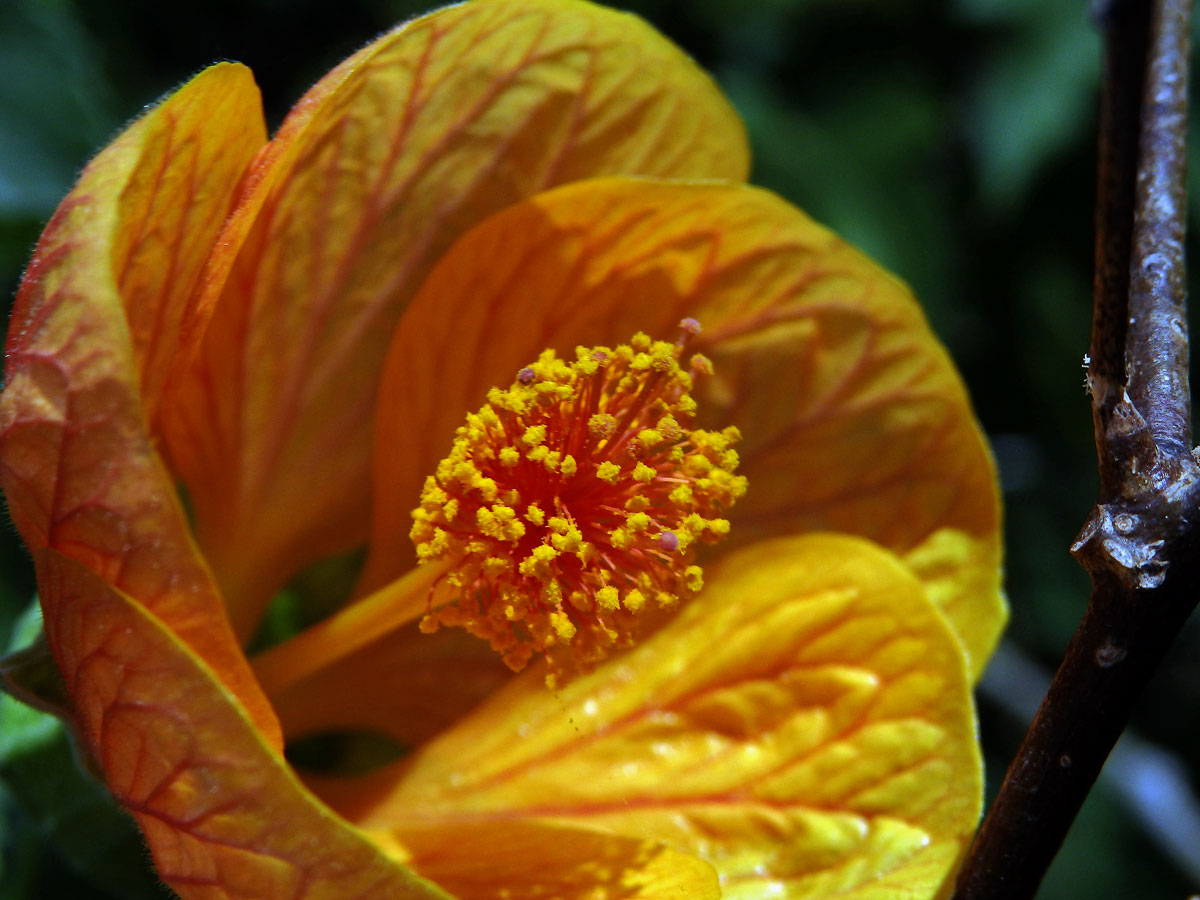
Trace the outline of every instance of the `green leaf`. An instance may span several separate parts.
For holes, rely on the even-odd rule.
[[[118,123],[95,50],[80,25],[73,7],[69,3],[19,1],[0,5],[0,96],[0,132],[6,136],[0,144],[0,214],[10,217],[25,216],[40,218],[50,211],[65,192],[81,163],[88,157]]]
[[[987,20],[991,16],[1012,16],[1013,35],[978,64],[967,114],[968,139],[977,164],[983,201],[992,211],[1011,212],[1025,201],[1037,178],[1055,159],[1060,158],[1095,114],[1095,93],[1099,70],[1099,33],[1089,23],[1081,5],[1056,3],[996,4],[990,0],[959,3],[963,17]]]

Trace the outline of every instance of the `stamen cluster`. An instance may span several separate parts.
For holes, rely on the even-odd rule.
[[[738,429],[715,432],[691,428],[697,406],[690,393],[696,376],[712,373],[711,363],[700,354],[691,355],[687,372],[679,364],[688,339],[700,329],[693,319],[684,321],[678,342],[653,341],[641,332],[619,347],[576,348],[575,361],[567,362],[548,350],[518,374],[508,390],[491,389],[485,405],[459,428],[451,451],[425,483],[411,532],[420,562],[448,561],[451,567],[433,588],[423,630],[455,625],[489,641],[514,671],[522,668],[536,652],[546,654],[554,671],[587,670],[614,648],[631,644],[643,609],[671,607],[702,587],[702,570],[694,563],[696,544],[716,542],[729,532],[729,522],[720,515],[746,492],[746,478],[736,474]]]

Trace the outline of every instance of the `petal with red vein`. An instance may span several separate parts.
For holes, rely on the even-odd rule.
[[[414,875],[311,796],[203,662],[141,606],[79,564],[49,549],[37,554],[48,636],[73,702],[82,735],[117,799],[134,814],[146,837],[159,875],[184,900],[356,900],[447,900],[446,894]]]
[[[388,831],[405,843],[426,829],[468,821],[503,828],[519,818],[579,825],[664,843],[715,865],[726,898],[932,897],[951,870],[976,823],[981,801],[981,769],[965,661],[957,640],[914,576],[896,557],[861,539],[832,534],[770,540],[736,552],[711,568],[706,589],[671,622],[636,649],[551,694],[534,671],[513,684],[402,765],[329,790],[328,801],[366,829]]]
[[[637,330],[672,339],[683,316],[697,317],[704,329],[693,345],[714,360],[717,373],[697,388],[704,427],[739,426],[744,439],[738,447],[750,490],[730,516],[737,544],[795,530],[829,530],[862,535],[900,554],[921,577],[966,643],[976,674],[997,638],[1006,614],[1000,590],[998,493],[993,465],[960,379],[908,290],[889,273],[772,194],[748,187],[598,179],[544,193],[496,215],[471,231],[439,262],[398,328],[381,383],[375,435],[373,529],[365,586],[385,582],[411,563],[409,511],[466,413],[478,410],[489,386],[505,385],[546,346],[570,356],[575,346],[620,343]]]
[[[244,67],[222,64],[205,71],[136,122],[91,162],[46,228],[20,288],[10,327],[4,391],[0,398],[0,476],[14,521],[32,550],[48,545],[84,564],[151,611],[212,666],[271,739],[278,739],[278,726],[241,653],[206,564],[195,549],[179,499],[146,425],[153,392],[174,360],[180,317],[186,312],[205,251],[220,226],[241,173],[263,131],[255,85]]]
[[[259,93],[248,68],[234,64],[217,64],[197,76],[185,90],[178,92],[151,113],[137,163],[119,196],[112,239],[112,267],[127,316],[135,353],[140,365],[146,418],[153,423],[167,374],[180,354],[180,329],[195,313],[193,304],[203,268],[215,238],[228,217],[235,188],[251,160],[267,141]]]
[[[409,23],[367,47],[334,70],[300,101],[251,176],[252,187],[225,235],[238,254],[218,299],[193,376],[181,387],[167,424],[170,452],[194,499],[199,539],[227,593],[238,632],[247,634],[273,590],[302,563],[366,539],[371,421],[378,374],[393,326],[433,262],[460,233],[488,214],[543,188],[590,175],[613,173],[742,178],[747,170],[743,127],[710,80],[693,62],[638,18],[574,0],[495,0],[454,6]]]

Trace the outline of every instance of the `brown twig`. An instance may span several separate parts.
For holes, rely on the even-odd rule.
[[[1106,36],[1106,60],[1101,117],[1097,215],[1095,301],[1089,375],[1101,484],[1099,499],[1072,550],[1093,581],[1089,608],[963,865],[954,897],[958,900],[1027,900],[1032,897],[1151,674],[1197,601],[1200,584],[1200,471],[1191,453],[1183,247],[1185,212],[1185,149],[1189,0],[1111,3],[1101,17]]]

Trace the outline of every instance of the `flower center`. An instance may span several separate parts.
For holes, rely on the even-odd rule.
[[[645,609],[671,607],[701,588],[703,571],[693,562],[697,543],[713,543],[729,533],[729,522],[720,516],[746,491],[746,478],[737,474],[736,427],[714,432],[690,428],[697,406],[690,393],[695,378],[713,371],[708,358],[692,354],[685,372],[679,362],[699,323],[685,318],[677,342],[654,341],[639,332],[626,346],[577,348],[575,361],[567,362],[548,349],[518,374],[508,390],[491,389],[485,405],[459,428],[451,451],[426,481],[411,532],[420,562],[449,561],[450,569],[432,588],[423,631],[453,624],[489,641],[513,670],[520,670],[536,652],[548,657],[552,673],[589,669],[615,648],[631,644]]]

